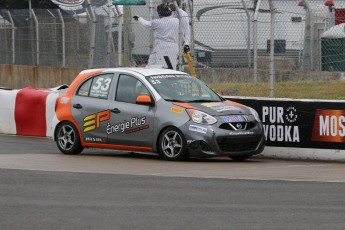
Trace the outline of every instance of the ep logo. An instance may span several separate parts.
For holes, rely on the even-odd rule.
[[[100,123],[102,122],[110,119],[110,112],[109,110],[105,110],[105,111],[100,112],[96,114],[92,114],[84,118],[84,123],[83,128],[84,126],[84,132],[92,131],[93,130],[100,127]]]

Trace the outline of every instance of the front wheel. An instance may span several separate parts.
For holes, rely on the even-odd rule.
[[[56,139],[57,145],[60,151],[65,154],[70,155],[74,155],[78,154],[82,152],[84,148],[81,144],[81,142],[76,127],[70,122],[66,121],[60,124],[58,128],[56,134]]]
[[[186,147],[187,143],[185,138],[183,134],[179,129],[172,127],[167,127],[161,134],[159,138],[159,142],[158,147],[159,153],[163,159],[173,161],[178,161],[186,159],[188,156]]]

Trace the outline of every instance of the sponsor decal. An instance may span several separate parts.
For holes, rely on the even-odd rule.
[[[214,103],[202,103],[201,105],[209,108],[218,112],[220,112],[232,110],[236,110],[237,108],[235,106],[229,105],[225,105],[224,103],[216,102]]]
[[[124,120],[126,121],[116,124],[112,124],[109,122],[108,121],[107,128],[107,134],[119,133],[123,133],[128,134],[139,131],[149,128],[149,125],[146,124],[146,117],[133,117],[129,119],[129,121]]]
[[[182,108],[172,107],[170,108],[170,112],[171,112],[179,114],[182,114],[183,113],[183,109]]]
[[[85,142],[93,142],[106,143],[107,142],[106,138],[102,138],[92,137],[85,137]]]
[[[136,128],[130,129],[125,131],[125,134],[128,134],[140,131],[146,129],[150,128],[149,127],[149,125],[143,125],[145,126],[140,126]]]
[[[63,97],[60,99],[60,103],[63,104],[67,104],[69,102],[69,98],[65,97]]]
[[[207,128],[202,127],[194,125],[190,125],[189,127],[189,131],[190,131],[206,134],[207,132]]]
[[[83,4],[85,0],[52,0],[52,2],[58,5],[59,5],[60,8],[66,10],[75,10],[82,9],[82,4]]]
[[[88,132],[98,128],[100,127],[100,123],[102,122],[110,119],[110,112],[109,110],[105,110],[98,113],[89,115],[84,118],[84,123],[83,128],[84,126],[84,132]]]
[[[274,142],[274,141],[281,142],[300,142],[300,135],[299,126],[294,124],[297,120],[298,117],[296,113],[298,111],[293,107],[289,107],[285,109],[283,107],[269,106],[262,106],[262,119],[264,130],[265,135],[267,140]]]
[[[230,136],[247,135],[252,135],[255,133],[250,131],[246,131],[244,132],[237,132],[229,133]]]
[[[296,108],[292,107],[288,107],[286,110],[287,113],[285,115],[286,120],[291,123],[297,122],[296,121],[298,117]]]
[[[322,110],[318,109],[320,110],[316,110],[314,121],[314,125],[312,135],[312,141],[329,142],[345,142],[345,110]]]
[[[165,74],[167,75],[162,75],[152,76],[148,79],[153,80],[161,79],[174,78],[183,78],[181,79],[188,78],[192,78],[191,76],[187,75],[181,75],[183,76],[177,75],[171,75]]]
[[[223,116],[223,118],[226,123],[241,122],[248,122],[249,120],[247,116],[241,115],[233,115],[231,116]]]

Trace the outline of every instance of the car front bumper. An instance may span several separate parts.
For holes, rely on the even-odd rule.
[[[265,138],[262,125],[258,124],[254,127],[248,130],[242,130],[232,131],[221,129],[217,127],[210,125],[196,125],[190,122],[187,122],[182,129],[187,141],[188,152],[191,157],[205,157],[228,156],[235,156],[254,155],[258,154],[262,152],[265,146]],[[195,126],[200,128],[196,130],[195,128],[191,129],[190,127],[195,127]]]

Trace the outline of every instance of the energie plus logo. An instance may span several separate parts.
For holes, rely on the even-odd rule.
[[[88,132],[100,127],[100,123],[102,122],[110,119],[110,111],[108,110],[107,110],[94,114],[92,114],[84,118],[84,132]]]

